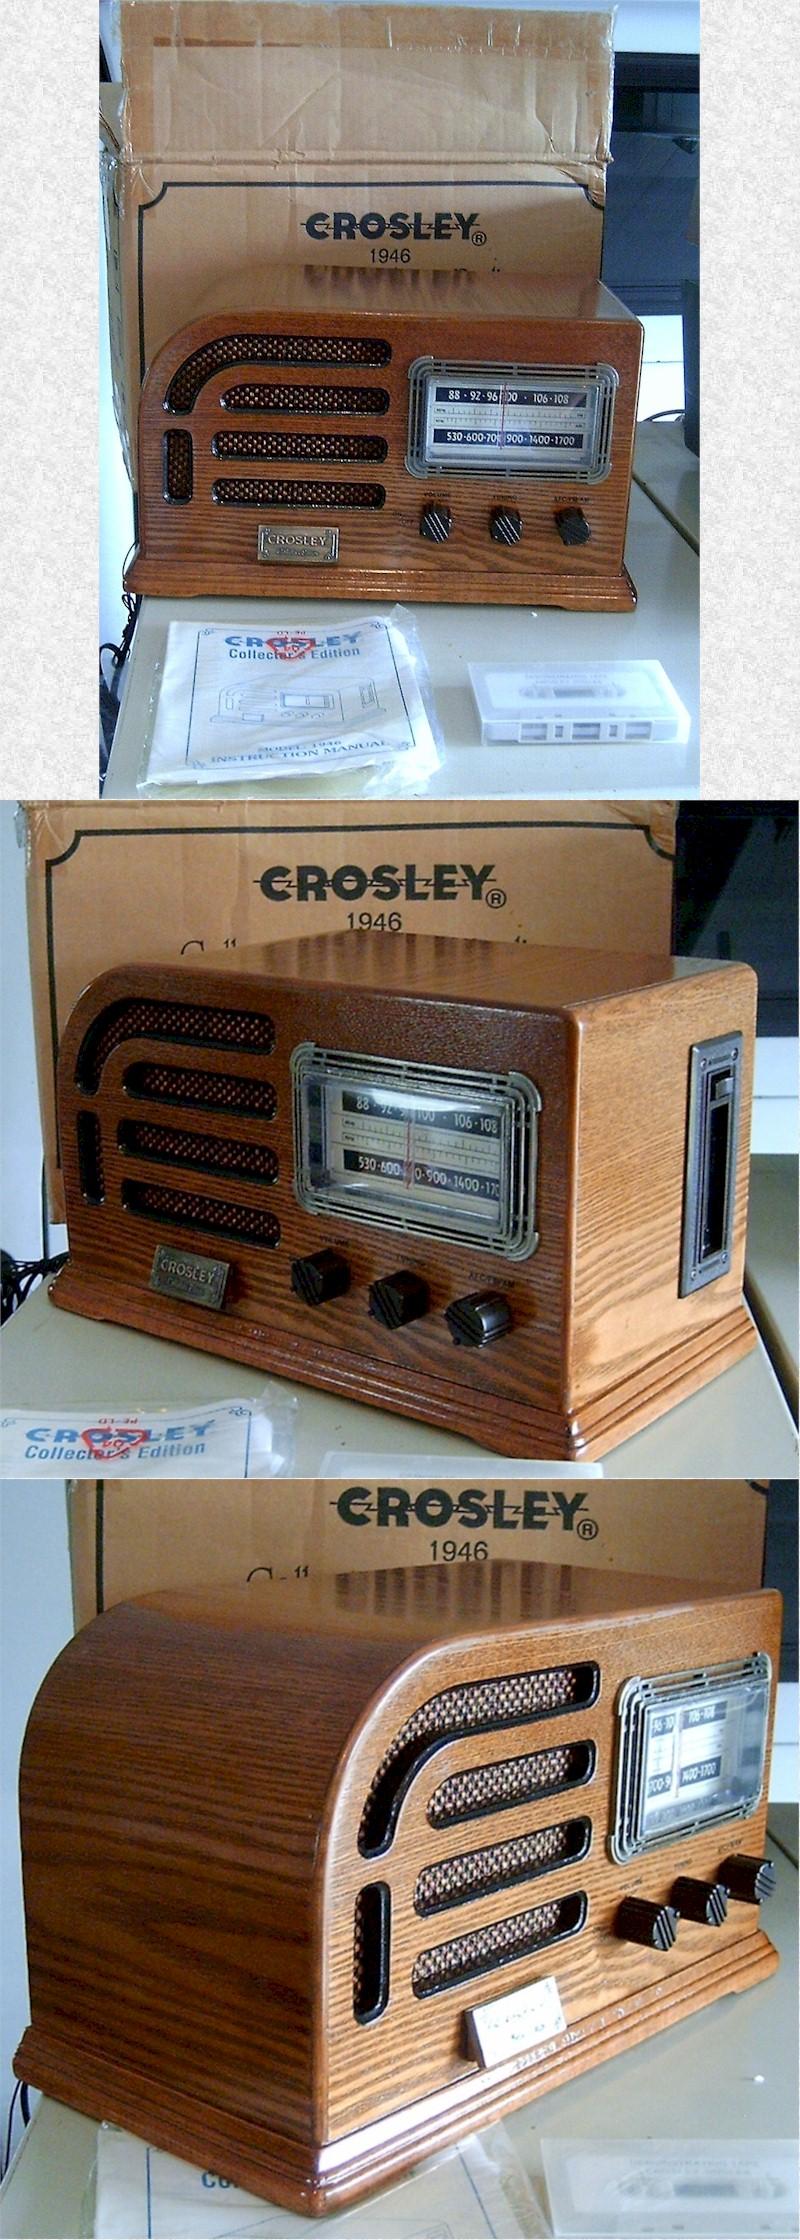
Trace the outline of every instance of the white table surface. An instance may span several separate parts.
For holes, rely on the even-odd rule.
[[[685,447],[682,418],[675,421],[642,421],[638,425],[634,462],[635,479],[695,550],[699,550],[700,528],[700,459]]]
[[[777,1868],[777,1892],[763,1913],[764,1926],[782,1958],[778,1972],[758,1986],[717,2003],[514,2113],[504,2124],[540,2204],[543,2200],[542,2139],[648,2140],[704,2138],[709,2143],[793,2138],[797,2125],[797,1814],[794,1807],[773,1807],[770,1814],[770,1850]],[[16,2240],[77,2240],[93,2231],[93,2169],[96,2146],[96,2125],[53,2102],[41,2102],[3,2187],[0,2231]],[[342,2220],[337,2215],[319,2224],[320,2235],[335,2234]],[[381,2233],[380,2207],[376,2203],[375,2234]]]
[[[148,1403],[180,1410],[232,1398],[256,1398],[264,1385],[264,1375],[230,1361],[113,1325],[90,1321],[54,1307],[44,1287],[39,1287],[5,1327],[2,1393],[4,1409],[37,1409],[48,1417],[59,1408],[90,1406],[115,1412]],[[610,1478],[787,1478],[797,1469],[797,1440],[791,1416],[761,1340],[753,1351],[707,1386],[620,1445],[600,1463],[600,1475]],[[295,1449],[290,1475],[298,1478],[372,1476],[397,1466],[405,1476],[465,1477],[489,1462],[497,1470],[498,1455],[464,1438],[309,1388],[281,1383],[282,1392],[296,1392]],[[530,1456],[518,1461],[502,1457],[503,1477],[566,1474],[586,1478],[586,1462],[561,1466]]]
[[[626,559],[638,591],[638,608],[626,614],[586,614],[549,609],[421,606],[412,609],[428,665],[445,744],[440,768],[421,790],[427,798],[463,799],[588,798],[658,799],[694,796],[699,790],[698,674],[698,561],[695,551],[641,488],[633,484]],[[582,661],[659,658],[692,718],[689,746],[551,747],[483,747],[467,671],[468,661],[518,666],[531,661]],[[104,794],[105,800],[135,798],[145,744],[150,735],[154,691],[170,620],[277,626],[308,619],[309,603],[300,596],[290,601],[144,599],[139,613]],[[334,778],[326,775],[247,783],[248,797],[314,799],[398,797],[404,790],[396,778],[365,769]],[[335,623],[358,611],[354,603],[313,602],[314,620]],[[160,788],[158,798],[197,798],[195,787]],[[243,786],[214,784],[214,797],[242,798]]]

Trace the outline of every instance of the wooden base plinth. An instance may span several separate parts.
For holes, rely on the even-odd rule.
[[[757,1928],[737,1946],[688,1969],[660,1987],[621,1999],[611,1993],[608,2006],[570,2027],[568,2042],[555,2041],[492,2071],[474,2070],[402,2110],[332,2143],[301,2142],[271,2133],[219,2106],[203,2103],[34,2025],[25,2032],[13,2066],[18,2077],[91,2118],[118,2123],[166,2151],[213,2170],[226,2179],[299,2213],[324,2214],[391,2180],[420,2160],[479,2126],[499,2120],[515,2109],[726,1995],[748,1988],[775,1970],[779,1958],[765,1934]]]
[[[522,1459],[581,1461],[596,1460],[731,1366],[756,1344],[755,1328],[745,1307],[738,1303],[724,1319],[696,1332],[628,1377],[595,1393],[578,1412],[560,1411],[546,1400],[514,1403],[504,1396],[478,1392],[469,1382],[469,1355],[454,1349],[459,1381],[393,1369],[383,1361],[315,1345],[312,1337],[271,1339],[262,1328],[125,1286],[86,1279],[68,1263],[49,1288],[55,1305],[94,1320],[113,1322],[260,1369],[459,1434],[504,1455]]]
[[[529,575],[510,577],[501,570],[478,577],[473,573],[438,570],[434,584],[429,570],[354,568],[312,566],[304,570],[297,567],[261,566],[256,573],[251,563],[232,566],[219,562],[215,596],[267,600],[303,597],[304,601],[354,599],[363,602],[409,600],[423,604],[466,605],[540,606],[580,611],[625,612],[635,608],[638,594],[626,567],[615,576],[601,577],[532,567]],[[171,564],[162,558],[149,560],[137,554],[125,575],[125,589],[133,594],[184,599],[208,595],[208,565],[193,571],[190,558]]]

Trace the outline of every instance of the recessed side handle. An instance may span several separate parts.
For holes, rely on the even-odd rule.
[[[683,1296],[699,1289],[728,1272],[731,1264],[743,1051],[741,1032],[691,1046],[679,1294]]]

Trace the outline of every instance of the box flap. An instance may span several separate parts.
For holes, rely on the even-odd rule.
[[[527,12],[448,9],[247,4],[247,0],[122,0],[121,17],[125,152],[135,163],[149,159],[308,163],[400,157],[407,162],[430,161],[443,169],[451,160],[534,161],[565,170],[606,164],[609,150],[613,72],[612,13]]]

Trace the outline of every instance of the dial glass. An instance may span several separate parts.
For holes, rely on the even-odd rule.
[[[755,1808],[763,1784],[770,1692],[770,1660],[761,1654],[742,1665],[717,1667],[696,1675],[630,1681],[622,1691],[620,1702],[616,1823],[611,1847],[614,1858],[624,1859],[715,1821],[745,1817]]]
[[[539,369],[533,367],[454,364],[418,359],[410,372],[410,409],[407,465],[413,474],[424,476],[437,472],[472,474],[554,475],[574,481],[599,481],[611,468],[611,426],[617,375],[611,367]]]
[[[526,1257],[535,1247],[535,1188],[537,1091],[520,1075],[460,1074],[445,1068],[326,1051],[304,1044],[293,1055],[296,1193],[307,1209],[423,1234],[438,1233],[512,1257]]]

